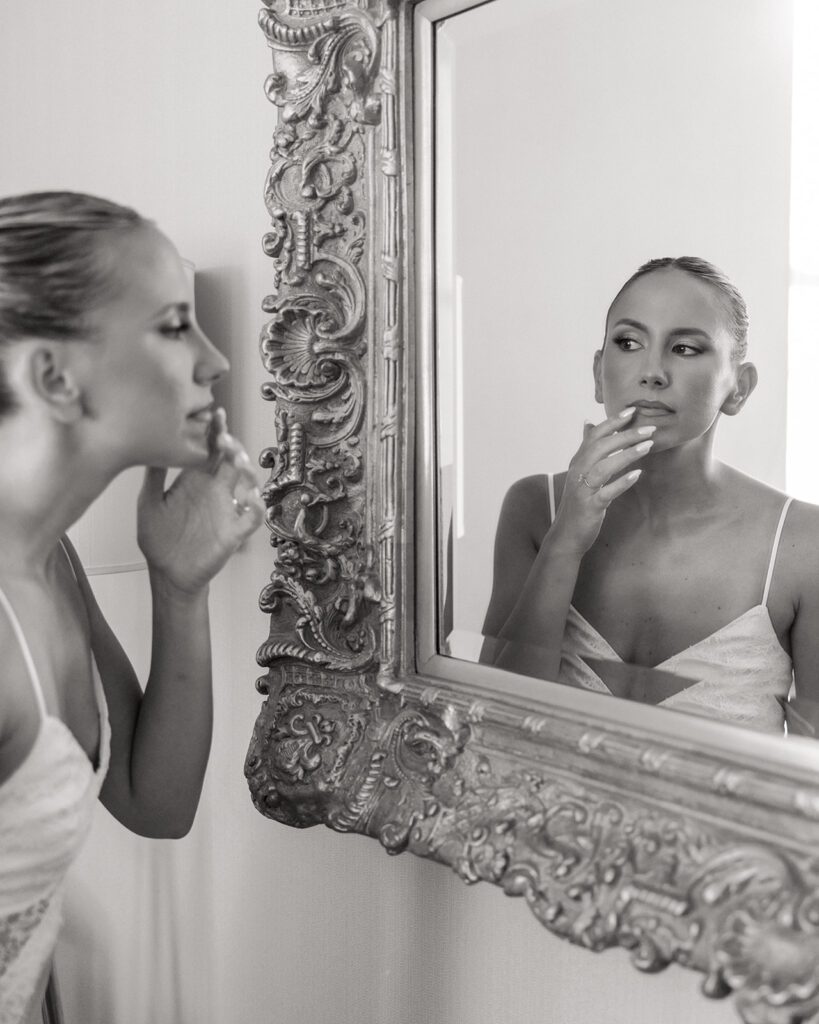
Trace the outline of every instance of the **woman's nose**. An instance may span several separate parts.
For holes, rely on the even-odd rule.
[[[230,368],[229,360],[216,347],[197,325],[197,331],[200,348],[197,360],[195,376],[198,383],[206,383],[213,384],[228,372]]]
[[[668,385],[668,375],[666,369],[661,360],[654,358],[648,358],[641,368],[640,379],[641,385],[656,387],[664,387]]]

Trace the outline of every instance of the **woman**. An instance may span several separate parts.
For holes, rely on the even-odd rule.
[[[494,584],[483,633],[499,641],[485,647],[484,660],[596,690],[625,693],[645,686],[645,673],[625,671],[626,664],[660,670],[642,697],[650,701],[781,734],[784,723],[783,703],[794,679],[799,698],[813,698],[815,665],[819,664],[819,508],[792,499],[714,459],[713,443],[720,416],[738,414],[757,385],[756,369],[746,360],[748,318],[743,298],[719,270],[701,259],[653,259],[627,281],[609,308],[603,346],[594,356],[595,394],[608,415],[599,425],[585,424],[583,439],[566,472],[554,477],[531,476],[516,483],[506,496],[497,531]]]
[[[96,797],[128,828],[144,836],[173,837],[184,835],[193,821],[209,752],[212,708],[208,600],[208,583],[262,521],[263,511],[249,457],[226,430],[224,412],[214,408],[212,389],[229,365],[196,325],[185,271],[173,246],[154,226],[134,212],[93,196],[44,192],[0,200],[0,642],[4,665],[0,701],[0,1022],[37,1021],[59,923],[62,880],[87,831]],[[124,652],[106,622],[65,532],[118,473],[134,464],[148,466],[138,504],[138,540],[148,567],[153,605],[152,661],[144,694]],[[164,487],[169,467],[182,468],[170,489]]]

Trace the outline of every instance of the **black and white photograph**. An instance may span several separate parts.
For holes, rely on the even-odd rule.
[[[819,433],[819,5],[812,0],[296,0],[49,4],[8,4],[0,20],[0,888],[0,1024],[806,1024],[819,1018]]]

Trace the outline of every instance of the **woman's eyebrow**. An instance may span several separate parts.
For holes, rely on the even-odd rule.
[[[173,302],[167,304],[157,311],[156,316],[160,317],[169,312],[176,312],[180,314],[187,315],[190,310],[190,306],[188,302]]]
[[[712,340],[711,336],[701,328],[691,327],[680,327],[672,330],[669,334],[670,337],[690,336],[698,336],[710,341]],[[648,327],[639,321],[629,318],[622,318],[613,325],[615,329],[620,326],[629,326],[644,332],[649,333]]]
[[[685,336],[689,337],[693,336],[697,336],[709,341],[713,340],[707,332],[700,328],[688,327],[675,328],[670,333],[669,337],[678,337]]]

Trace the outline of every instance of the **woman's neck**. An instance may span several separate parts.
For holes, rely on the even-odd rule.
[[[45,577],[50,558],[60,539],[104,489],[115,474],[96,467],[71,432],[42,422],[35,424],[27,423],[23,416],[11,416],[0,423],[0,576]]]
[[[709,512],[715,510],[722,492],[721,483],[724,466],[713,458],[708,439],[703,438],[690,445],[649,454],[636,465],[642,470],[639,480],[624,496],[630,509],[638,514],[656,531],[670,530],[694,518],[701,522]]]

